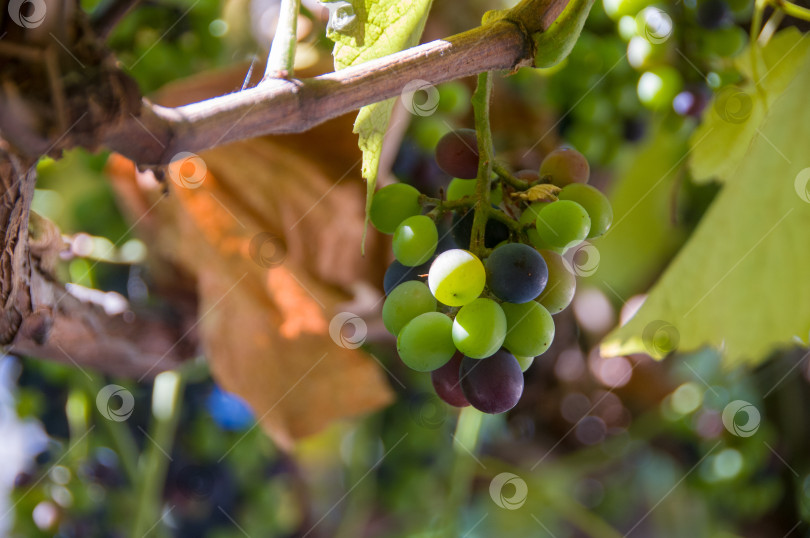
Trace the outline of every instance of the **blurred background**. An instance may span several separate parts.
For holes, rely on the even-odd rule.
[[[604,359],[597,349],[602,337],[637,310],[644,294],[687,240],[717,194],[718,184],[693,181],[684,159],[712,95],[743,77],[734,60],[746,47],[754,0],[681,0],[654,5],[648,0],[598,0],[569,59],[548,70],[522,69],[496,82],[492,127],[497,155],[515,170],[538,167],[544,155],[564,142],[578,148],[591,161],[592,183],[611,196],[617,219],[628,217],[622,228],[599,243],[599,271],[581,276],[573,305],[555,317],[557,332],[553,346],[526,371],[526,389],[520,404],[505,416],[484,416],[477,442],[456,429],[458,412],[435,397],[428,378],[401,365],[373,307],[362,314],[369,332],[363,349],[372,354],[395,397],[375,412],[334,423],[283,448],[266,436],[246,401],[216,385],[202,356],[156,382],[108,377],[71,365],[5,355],[0,365],[0,535],[78,537],[152,536],[269,537],[529,536],[570,537],[810,537],[809,367],[801,348],[776,351],[758,368],[726,367],[718,350],[671,354],[661,362],[644,353]],[[273,0],[146,0],[122,21],[108,42],[145,95],[175,95],[165,85],[205,72],[205,84],[236,90],[252,68],[261,71],[279,6]],[[57,267],[63,281],[104,292],[99,301],[113,313],[121,305],[162,307],[148,243],[133,227],[125,198],[110,181],[109,154],[75,150],[58,160],[41,160],[33,210],[58,224],[71,248]],[[473,79],[440,84],[437,112],[423,117],[398,113],[383,156],[383,184],[397,179],[437,196],[449,181],[432,160],[436,141],[450,129],[473,126],[469,101]],[[297,67],[305,75],[331,71],[331,42],[325,38],[326,9],[306,0],[300,22]],[[494,0],[435,0],[422,41],[442,38],[477,26],[484,11],[510,6]],[[386,246],[360,258],[353,300],[373,304],[381,294]],[[751,406],[739,420],[724,421],[724,409],[737,400]],[[98,402],[99,394],[120,398],[111,417]],[[340,124],[347,146],[355,145],[348,116]],[[798,23],[778,16],[769,32]],[[334,140],[312,133],[310,144],[332,144]],[[334,221],[323,234],[344,233]],[[658,30],[652,39],[642,33],[651,25]],[[82,7],[91,12],[98,2],[85,0]],[[372,232],[372,245],[388,240]],[[294,171],[280,180],[296,181]]]

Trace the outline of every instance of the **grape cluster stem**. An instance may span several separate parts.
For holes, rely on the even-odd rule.
[[[470,246],[470,250],[480,258],[485,256],[485,230],[487,221],[491,213],[490,194],[490,179],[492,175],[493,151],[493,145],[490,124],[490,103],[492,94],[493,82],[492,72],[487,71],[479,74],[476,89],[472,96],[472,102],[479,155],[479,163],[475,194],[477,199],[474,209],[474,216]]]

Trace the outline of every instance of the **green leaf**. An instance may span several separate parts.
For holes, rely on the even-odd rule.
[[[335,42],[333,54],[336,70],[352,66],[415,46],[420,39],[432,0],[414,0],[407,2],[400,0],[352,0],[352,3],[342,1],[325,3],[330,10],[330,24],[327,36]],[[375,189],[383,140],[396,99],[389,100],[363,107],[358,114],[353,131],[360,136],[358,144],[362,152],[362,175],[367,181],[366,226],[372,197]]]
[[[696,130],[691,139],[692,153],[690,168],[696,182],[704,182],[714,179],[725,181],[732,178],[737,167],[746,155],[768,108],[783,91],[794,77],[807,53],[810,43],[807,35],[802,35],[794,26],[779,32],[762,49],[755,49],[753,56],[749,47],[735,59],[736,66],[749,82],[740,86],[727,86],[719,91],[707,108],[702,125]],[[759,87],[755,87],[752,59],[756,59]]]
[[[656,135],[627,157],[620,166],[609,195],[614,213],[614,221],[606,235],[593,241],[599,255],[598,269],[588,280],[603,287],[609,297],[624,300],[649,286],[667,262],[682,244],[685,238],[682,230],[673,224],[672,205],[673,189],[684,172],[687,149],[687,134],[684,130],[676,131],[657,125],[650,129]]]
[[[806,343],[810,332],[810,280],[806,276],[810,263],[810,194],[808,187],[810,172],[806,146],[810,133],[810,107],[806,106],[810,75],[810,58],[809,54],[795,79],[773,104],[765,121],[756,130],[756,136],[737,169],[735,180],[727,182],[688,242],[653,289],[639,312],[624,326],[611,333],[603,342],[602,351],[607,357],[643,351],[659,358],[675,347],[681,351],[691,351],[707,345],[723,348],[726,366],[761,362],[776,348],[800,341]]]

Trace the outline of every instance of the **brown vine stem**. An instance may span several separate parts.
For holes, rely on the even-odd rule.
[[[165,164],[179,151],[196,152],[244,139],[270,134],[301,132],[330,119],[372,103],[398,96],[407,83],[419,79],[435,84],[492,70],[511,70],[531,63],[534,56],[532,33],[547,29],[566,6],[568,0],[524,0],[502,19],[457,35],[428,43],[352,67],[305,80],[268,80],[254,88],[175,108],[161,107],[144,101],[140,115],[109,129],[102,138],[105,145],[140,164]]]

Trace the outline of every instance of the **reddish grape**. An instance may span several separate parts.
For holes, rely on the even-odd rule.
[[[457,407],[464,407],[470,405],[463,393],[459,377],[459,373],[463,355],[457,352],[446,364],[438,369],[431,372],[431,380],[436,393],[442,400],[451,405]]]
[[[479,160],[476,133],[474,129],[460,129],[446,134],[440,139],[436,147],[435,154],[437,164],[446,173],[456,178],[465,179],[472,179],[477,177]]]
[[[588,161],[581,153],[574,149],[569,147],[561,147],[554,150],[546,156],[541,164],[539,171],[541,176],[549,176],[552,183],[557,186],[563,187],[571,183],[587,183],[590,175],[590,169]]]

